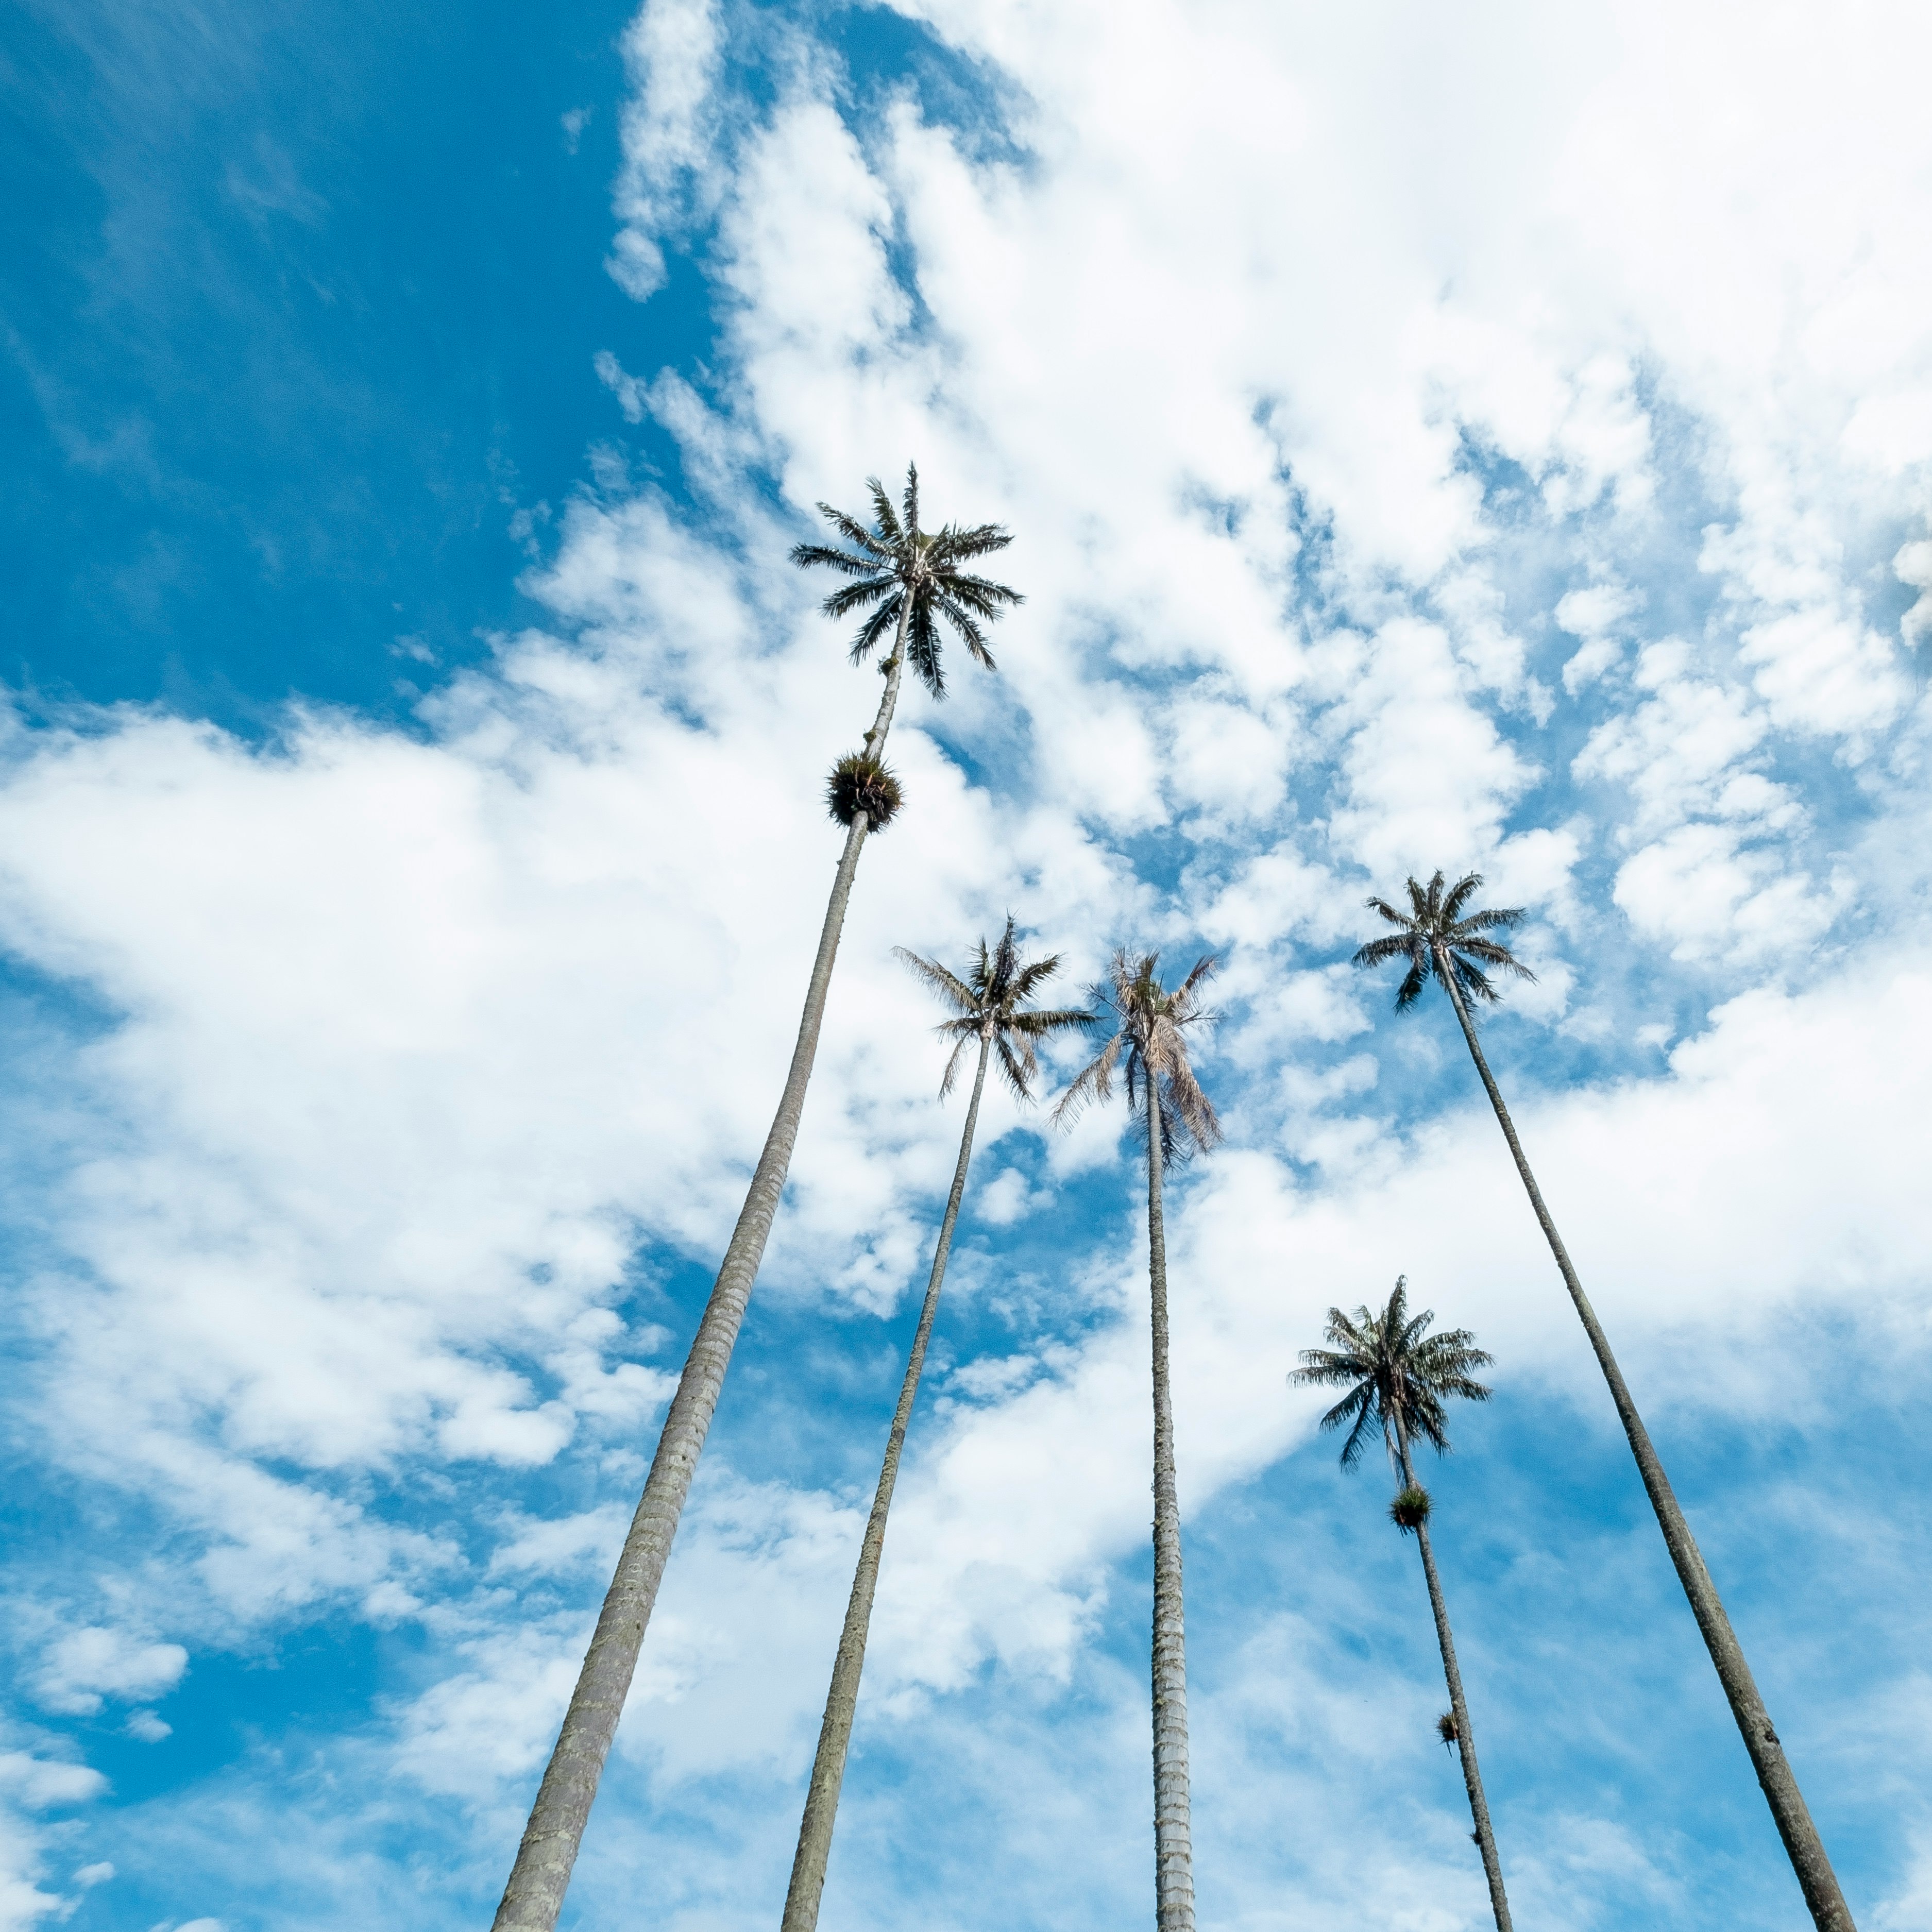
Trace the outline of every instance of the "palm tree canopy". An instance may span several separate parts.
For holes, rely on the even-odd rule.
[[[1371,1435],[1378,1431],[1394,1461],[1402,1431],[1420,1435],[1442,1454],[1449,1450],[1443,1404],[1447,1397],[1487,1400],[1491,1390],[1473,1378],[1471,1371],[1490,1365],[1492,1356],[1474,1346],[1472,1332],[1461,1329],[1427,1334],[1435,1316],[1430,1310],[1412,1316],[1408,1310],[1406,1277],[1399,1278],[1385,1309],[1378,1315],[1363,1306],[1352,1318],[1331,1307],[1325,1332],[1330,1348],[1301,1351],[1302,1366],[1290,1374],[1291,1383],[1347,1388],[1348,1392],[1321,1420],[1324,1432],[1349,1425],[1340,1457],[1344,1468],[1354,1465]]]
[[[991,1039],[1005,1081],[1018,1100],[1029,1102],[1037,1072],[1036,1043],[1055,1033],[1092,1024],[1096,1015],[1084,1009],[1047,1010],[1028,1006],[1034,992],[1059,968],[1058,954],[1023,964],[1018,956],[1015,919],[1009,914],[1001,938],[992,949],[980,940],[975,962],[963,980],[940,964],[901,947],[894,949],[897,957],[955,1011],[956,1018],[942,1022],[935,1030],[956,1042],[939,1089],[942,1100],[952,1088],[962,1058],[976,1040]]]
[[[937,620],[943,618],[964,644],[970,655],[989,670],[996,668],[982,628],[1024,600],[1018,590],[964,570],[963,566],[1009,545],[1012,536],[1000,525],[946,526],[935,532],[920,528],[916,465],[909,465],[902,509],[896,508],[878,478],[868,479],[874,505],[872,525],[820,501],[817,508],[850,548],[800,543],[790,551],[790,561],[802,568],[826,567],[852,580],[824,599],[822,610],[836,619],[865,611],[850,649],[852,662],[862,662],[880,640],[894,633],[910,599],[906,646],[910,662],[934,698],[944,698],[945,690]]]
[[[1215,1016],[1201,1005],[1200,988],[1219,965],[1214,956],[1203,956],[1179,986],[1168,991],[1158,977],[1156,952],[1133,958],[1123,948],[1113,956],[1106,978],[1091,989],[1100,1022],[1112,1030],[1101,1051],[1073,1081],[1053,1112],[1055,1123],[1072,1120],[1091,1100],[1104,1102],[1111,1098],[1113,1078],[1124,1062],[1129,1108],[1138,1114],[1150,1103],[1158,1107],[1163,1162],[1170,1162],[1192,1149],[1210,1149],[1222,1137],[1215,1110],[1198,1084],[1190,1064],[1186,1029],[1211,1023]]]
[[[1438,869],[1425,888],[1412,877],[1406,881],[1412,910],[1406,914],[1377,896],[1369,898],[1367,906],[1399,930],[1362,946],[1352,957],[1356,968],[1375,967],[1397,958],[1406,959],[1409,968],[1396,993],[1397,1010],[1411,1007],[1431,978],[1449,991],[1449,973],[1462,994],[1494,1003],[1501,995],[1483,968],[1498,969],[1532,982],[1535,976],[1516,958],[1507,944],[1486,935],[1516,927],[1525,916],[1521,908],[1465,910],[1484,879],[1472,872],[1445,890],[1444,873]]]

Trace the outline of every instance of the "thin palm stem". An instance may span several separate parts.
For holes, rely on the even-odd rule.
[[[492,1932],[554,1932],[669,1556],[784,1185],[813,1066],[845,911],[870,821],[860,811],[850,825],[832,890],[790,1065],[778,1106],[667,1415],[655,1457],[494,1922]],[[878,757],[895,705],[905,646],[906,615],[903,611],[886,692],[866,747]]]
[[[1146,1093],[1154,1420],[1154,1582],[1152,1637],[1152,1690],[1158,1932],[1192,1932],[1195,1927],[1182,1564],[1168,1360],[1169,1336],[1162,1191],[1162,1160],[1160,1097],[1154,1075],[1149,1074]]]
[[[937,1242],[932,1268],[862,1545],[826,1701],[783,1917],[782,1932],[814,1932],[818,1919],[855,1714],[886,1526],[902,1449],[916,1396],[968,1175],[992,1040],[990,1030],[982,1033],[978,1065],[950,1192]]]
[[[1819,1932],[1856,1932],[1855,1925],[1818,1833],[1716,1588],[1611,1349],[1539,1190],[1447,959],[1442,958],[1442,974],[1468,1046],[1533,1208],[1604,1373],[1673,1562]]]
[[[1512,1932],[1511,1922],[1495,1838],[1481,1780],[1471,1725],[1444,1598],[1434,1559],[1426,1519],[1415,1526],[1450,1701],[1463,1776],[1498,1932]],[[1411,1489],[1419,1488],[1413,1469],[1406,1424],[1399,1408],[1394,1412],[1400,1462],[1405,1482]]]

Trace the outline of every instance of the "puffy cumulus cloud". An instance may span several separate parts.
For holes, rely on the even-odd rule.
[[[867,686],[821,674],[836,648],[814,627],[802,655],[736,691],[705,610],[746,621],[694,568],[688,544],[662,572],[626,551],[649,596],[604,577],[595,649],[570,652],[538,638],[508,648],[500,674],[453,689],[428,744],[313,716],[268,753],[166,718],[130,718],[110,734],[22,741],[4,806],[16,842],[8,901],[14,949],[46,970],[82,978],[121,1018],[75,1060],[98,1130],[79,1131],[58,1213],[76,1268],[45,1282],[38,1299],[65,1456],[166,1490],[236,1548],[254,1547],[260,1592],[296,1601],[407,1556],[346,1495],[302,1489],[266,1466],[392,1468],[412,1454],[521,1465],[548,1462],[579,1428],[636,1430],[665,1394],[659,1330],[630,1334],[612,1307],[640,1231],[708,1252],[735,1209],[734,1172],[762,1132],[834,852],[813,802]],[[889,959],[895,939],[946,951],[1006,898],[1097,926],[1109,869],[1088,866],[1077,830],[1026,833],[1039,886],[1002,893],[986,800],[908,730],[895,753],[918,810],[868,854],[878,911],[855,917],[825,1048],[826,1076],[776,1272],[826,1255],[850,1293],[893,1298],[914,1253],[904,1198],[937,1173],[950,1130],[926,1106],[929,1069],[877,1044],[882,1028],[917,1035],[922,1002]],[[583,548],[566,550],[556,596],[582,609],[604,531],[587,519]],[[639,688],[662,608],[683,586],[693,596],[652,694]],[[724,710],[700,726],[675,715],[679,700]],[[995,1138],[1015,1117],[994,1099],[984,1132]]]
[[[100,1774],[82,1763],[33,1748],[10,1736],[0,1753],[0,1925],[23,1929],[40,1924],[50,1915],[62,1918],[71,1913],[79,1900],[44,1888],[64,1844],[72,1840],[65,1821],[54,1815],[85,1804],[104,1794],[107,1783]],[[82,1891],[112,1875],[112,1864],[96,1864],[74,1874],[73,1882]]]
[[[124,1632],[88,1625],[70,1631],[51,1647],[38,1679],[38,1694],[44,1706],[51,1710],[89,1715],[100,1710],[104,1694],[140,1702],[173,1689],[187,1666],[188,1652],[174,1643],[142,1643]]]

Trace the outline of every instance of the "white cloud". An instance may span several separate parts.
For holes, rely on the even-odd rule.
[[[188,1652],[178,1643],[143,1643],[123,1631],[87,1625],[69,1632],[52,1646],[38,1676],[40,1701],[49,1709],[86,1714],[99,1712],[105,1695],[142,1702],[174,1688],[188,1665]]]

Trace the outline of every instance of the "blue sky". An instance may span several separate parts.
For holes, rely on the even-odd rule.
[[[1204,1925],[1457,1932],[1486,1922],[1414,1552],[1386,1525],[1379,1470],[1346,1474],[1285,1382],[1330,1304],[1369,1300],[1403,1273],[1497,1355],[1496,1399],[1432,1479],[1450,1609],[1520,1918],[1577,1930],[1806,1922],[1547,1252],[1444,1011],[1347,968],[1363,902],[1414,870],[1481,868],[1539,974],[1487,1028],[1532,1154],[1695,1525],[1865,1932],[1931,1924],[1924,651],[1932,633],[1925,28],[1909,10],[646,4],[640,11],[250,5],[18,12],[5,28],[7,1734],[0,1738],[0,1923],[139,1931],[481,1923],[498,1889],[795,1028],[837,836],[818,802],[874,701],[786,565],[822,499],[916,460],[939,516],[999,519],[1028,598],[998,638],[998,676],[908,699],[892,753],[908,808],[866,855],[789,1194],[655,1621],[566,1922],[769,1925],[780,1909],[818,1712],[959,1112],[896,944],[956,960],[1009,910],[1082,983],[1114,944],[1225,958],[1202,1072],[1230,1128],[1172,1205],[1198,1884]],[[994,1102],[896,1509],[826,1910],[856,1926],[1114,1924],[1148,1910],[1144,1242],[1118,1110],[1058,1134]]]

